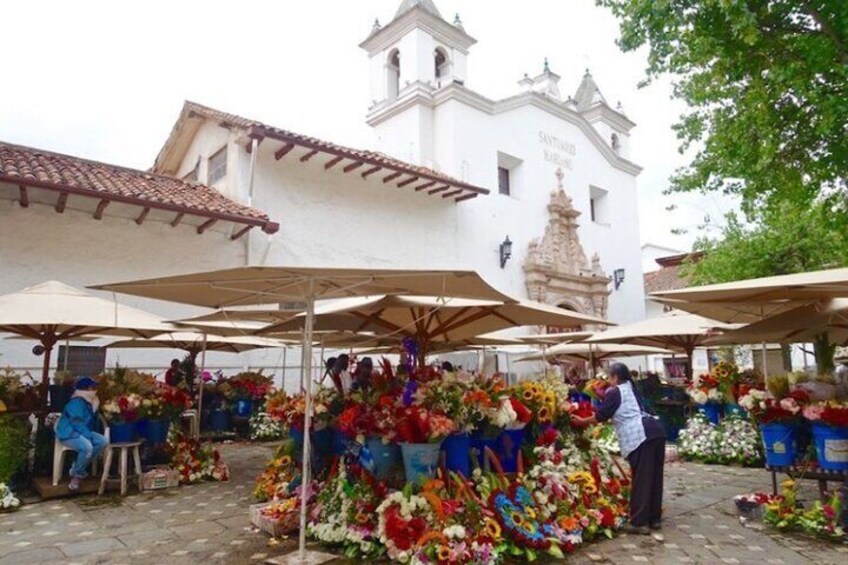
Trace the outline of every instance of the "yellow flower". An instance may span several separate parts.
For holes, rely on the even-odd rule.
[[[490,518],[486,518],[484,524],[484,529],[486,534],[491,538],[496,541],[500,539],[501,535],[501,529],[498,523],[494,520]]]
[[[538,416],[539,422],[546,423],[551,421],[552,413],[548,406],[543,406],[539,411]]]
[[[796,484],[794,480],[790,479],[789,479],[782,481],[781,486],[782,488],[787,490],[792,489],[794,489]]]
[[[524,517],[519,513],[518,512],[514,512],[511,517],[514,524],[519,527],[524,524]]]

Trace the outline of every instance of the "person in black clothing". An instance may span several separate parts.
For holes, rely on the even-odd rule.
[[[625,365],[617,363],[610,366],[610,383],[612,387],[608,389],[601,405],[594,416],[586,418],[573,418],[576,424],[585,425],[612,420],[619,442],[622,454],[629,462],[632,473],[632,484],[630,506],[630,525],[625,529],[631,533],[649,534],[651,529],[660,529],[662,525],[663,472],[665,456],[666,434],[661,423],[645,411],[644,404],[633,386],[630,372]]]

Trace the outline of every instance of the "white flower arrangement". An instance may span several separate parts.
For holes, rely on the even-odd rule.
[[[8,487],[5,483],[0,483],[0,512],[7,511],[11,511],[17,509],[20,505],[20,501]]]
[[[680,432],[678,440],[678,451],[682,457],[706,463],[753,465],[758,463],[762,457],[760,449],[761,442],[758,430],[749,421],[736,417],[723,419],[718,426],[713,425],[703,415],[697,414],[690,419],[686,428]]]
[[[249,421],[250,433],[250,439],[255,441],[257,440],[264,441],[280,439],[283,435],[283,429],[279,422],[274,421],[266,412],[257,412],[251,416]]]

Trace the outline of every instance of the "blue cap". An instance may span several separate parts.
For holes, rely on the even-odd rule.
[[[78,390],[92,388],[96,388],[97,382],[93,379],[89,377],[80,377],[77,381],[75,385],[75,389]]]

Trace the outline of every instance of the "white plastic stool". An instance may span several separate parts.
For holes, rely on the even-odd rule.
[[[140,459],[139,447],[143,441],[135,441],[133,442],[109,444],[105,449],[104,469],[98,492],[100,496],[105,492],[106,482],[110,480],[108,476],[110,471],[111,464],[114,450],[120,450],[120,464],[119,468],[120,478],[120,489],[121,496],[125,496],[127,492],[128,466],[128,453],[131,449],[135,469],[134,478],[137,479],[139,491],[141,491],[142,483],[142,468]]]
[[[52,482],[53,486],[57,486],[61,480],[64,463],[64,456],[66,451],[76,451],[61,443],[59,439],[54,437],[54,450],[53,467]],[[93,458],[91,463],[92,469],[92,476],[97,476],[97,458]],[[104,425],[104,435],[108,444],[110,437],[108,425]],[[59,423],[57,419],[56,425]],[[54,431],[55,433],[55,424]]]

